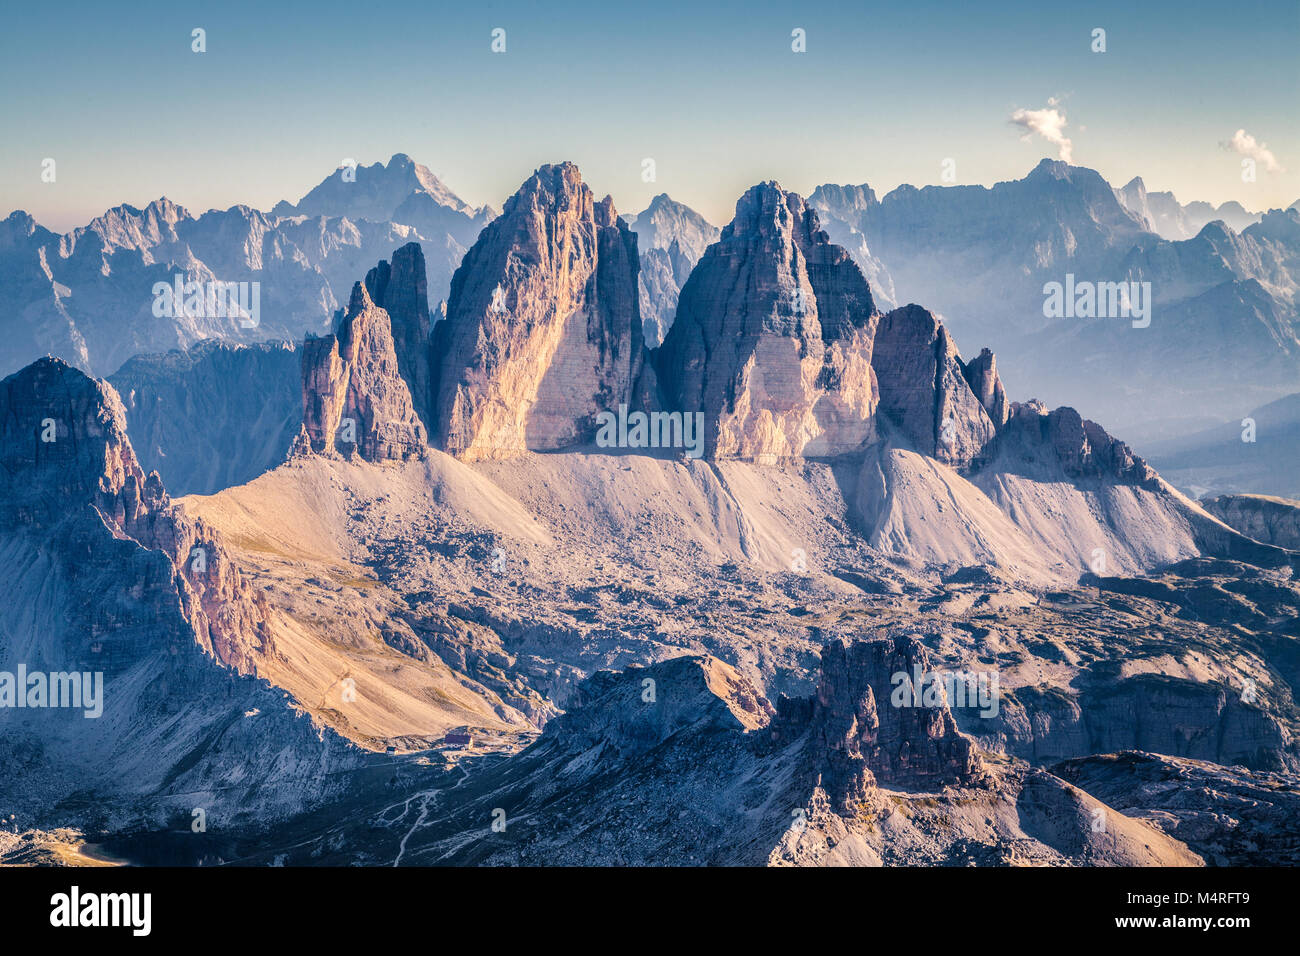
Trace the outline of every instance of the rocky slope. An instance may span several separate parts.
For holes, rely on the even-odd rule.
[[[466,460],[509,457],[531,449],[556,449],[593,439],[597,414],[629,403],[645,357],[637,290],[638,264],[636,238],[618,217],[609,197],[598,202],[573,163],[540,167],[506,203],[502,215],[485,229],[453,278],[446,320],[435,328],[434,410],[438,446]]]
[[[643,669],[596,674],[582,685],[576,707],[550,724],[535,744],[508,759],[431,777],[428,788],[393,806],[372,809],[299,846],[261,845],[253,860],[283,852],[289,865],[309,858],[330,862],[362,855],[367,862],[514,865],[972,865],[1201,865],[1199,856],[1149,823],[1128,818],[1051,774],[1014,765],[981,768],[970,741],[958,733],[942,700],[916,714],[886,704],[894,690],[890,666],[925,662],[919,648],[858,644],[828,653],[816,698],[787,702],[777,715],[755,687],[717,660],[684,657]],[[1098,809],[1105,815],[1105,829],[1094,833]]]
[[[88,719],[81,709],[0,709],[3,801],[27,820],[119,825],[143,817],[152,826],[189,825],[192,807],[204,808],[215,826],[232,825],[241,814],[264,821],[306,808],[344,788],[346,776],[330,778],[329,772],[360,766],[358,752],[286,705],[281,695],[249,676],[258,660],[276,655],[263,596],[249,585],[216,531],[172,504],[156,473],[144,475],[126,438],[125,413],[112,387],[92,380],[58,360],[43,360],[0,383],[0,456],[3,460],[0,514],[0,562],[12,591],[0,621],[0,667],[6,670],[98,672],[102,675],[101,716]]]

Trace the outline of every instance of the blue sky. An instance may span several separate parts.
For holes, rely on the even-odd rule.
[[[744,187],[768,178],[805,193],[823,182],[868,182],[881,194],[902,182],[939,184],[943,159],[955,159],[956,183],[988,183],[1020,177],[1059,147],[1008,122],[1015,110],[1044,110],[1056,99],[1075,163],[1097,169],[1117,186],[1140,174],[1150,190],[1172,189],[1181,200],[1238,201],[1252,210],[1290,204],[1300,196],[1300,2],[1082,4],[848,3],[605,3],[261,3],[9,4],[1,16],[0,215],[22,207],[51,229],[66,230],[123,201],[138,205],[164,194],[197,212],[241,202],[267,209],[281,198],[296,200],[349,156],[366,165],[403,151],[428,166],[466,201],[498,205],[540,163],[573,159],[597,194],[612,193],[620,211],[637,211],[664,191],[724,225]],[[1223,146],[1239,128],[1266,145],[1284,170],[1241,181],[1241,156]],[[207,53],[191,53],[192,28],[207,30]],[[507,53],[490,52],[492,28],[506,29]],[[1107,53],[1089,50],[1094,27],[1107,30]],[[43,158],[57,159],[57,182],[41,183]],[[791,52],[791,29],[806,30],[807,53]],[[656,182],[642,182],[642,159],[655,159]]]

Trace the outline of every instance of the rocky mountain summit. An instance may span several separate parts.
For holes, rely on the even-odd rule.
[[[386,164],[378,162],[370,165],[342,165],[295,204],[282,201],[272,209],[271,215],[283,218],[305,216],[309,218],[343,216],[355,220],[412,222],[406,218],[397,218],[403,204],[414,205],[418,197],[426,197],[440,208],[462,215],[490,220],[493,211],[487,206],[476,210],[462,200],[425,166],[415,162],[405,153],[396,153]]]
[[[938,311],[879,300],[853,248],[835,242],[822,217],[889,223],[894,203],[949,226],[982,229],[1010,194],[1042,217],[1034,243],[1007,225],[1010,246],[1059,266],[1072,248],[1108,261],[1137,224],[1099,177],[1048,163],[1010,191],[905,191],[882,203],[866,189],[824,187],[815,202],[766,182],[747,190],[716,241],[664,196],[632,228],[565,163],[537,168],[463,256],[443,311],[432,308],[428,243],[407,235],[357,268],[327,336],[290,344],[206,345],[130,360],[108,385],[48,357],[0,383],[0,563],[18,598],[0,612],[0,669],[101,667],[107,679],[104,718],[3,711],[1,791],[39,827],[80,826],[132,860],[400,864],[1195,865],[1257,857],[1244,832],[1293,840],[1282,797],[1300,767],[1295,638],[1300,632],[1299,562],[1282,509],[1184,498],[1126,444],[1069,405],[1051,409],[1002,384],[1005,362],[987,347],[967,361]],[[423,171],[397,159],[351,182],[340,175],[303,207],[357,199],[357,214],[458,208]],[[162,207],[108,217],[78,244],[135,261],[182,254],[187,217]],[[658,349],[645,340],[644,241],[682,283],[674,320]],[[254,222],[262,255],[308,218],[238,213],[207,221],[222,243]],[[241,822],[198,843],[179,842],[196,805]],[[1284,261],[1292,219],[1268,214],[1254,243]],[[1191,247],[1243,254],[1249,243],[1205,233]],[[175,473],[198,495],[172,501],[162,475]],[[698,420],[700,445],[674,440],[672,424]],[[1146,235],[1148,263],[1180,267]],[[1172,778],[1190,782],[1185,799],[1161,791]],[[951,219],[954,198],[983,220]],[[1282,269],[1267,291],[1285,298]]]
[[[877,318],[869,286],[844,249],[832,244],[804,199],[772,182],[749,189],[737,203],[736,216],[696,266],[681,293],[676,320],[656,355],[656,369],[666,410],[704,413],[705,453],[709,458],[737,458],[768,461],[805,455],[831,456],[855,450],[875,436],[872,419],[878,398],[871,353]]]
[[[443,449],[467,460],[506,458],[530,450],[556,449],[593,439],[596,415],[630,402],[645,357],[637,286],[638,264],[636,238],[616,213],[611,199],[597,201],[572,162],[539,168],[505,205],[502,215],[485,229],[454,276],[446,320],[435,327],[433,390],[436,440]]]

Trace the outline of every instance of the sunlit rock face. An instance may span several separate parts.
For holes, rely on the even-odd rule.
[[[446,320],[435,327],[434,411],[436,440],[444,450],[465,460],[510,458],[528,450],[551,450],[593,440],[597,416],[630,401],[645,355],[638,300],[637,238],[618,217],[610,197],[597,202],[574,164],[566,163],[540,167],[506,203],[502,215],[485,229],[454,276]]]

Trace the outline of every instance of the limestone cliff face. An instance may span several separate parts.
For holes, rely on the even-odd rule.
[[[144,548],[167,556],[166,570],[157,566],[145,579],[134,583],[141,600],[147,602],[151,593],[161,605],[178,599],[201,647],[240,673],[252,673],[257,656],[273,653],[262,595],[245,582],[214,531],[172,504],[156,471],[145,476],[127,439],[125,411],[113,386],[91,379],[57,359],[42,359],[0,384],[0,531],[28,531],[76,539],[95,532],[77,517],[89,507],[116,537],[134,540]],[[87,637],[115,632],[112,620],[93,625]]]
[[[400,366],[389,312],[375,304],[368,287],[387,293],[389,299],[407,306],[419,291],[399,295],[397,286],[390,290],[392,274],[385,263],[367,277],[368,283],[357,282],[336,334],[305,341],[302,357],[303,393],[303,425],[306,440],[314,452],[356,454],[369,461],[398,460],[424,457],[428,445],[427,436]]]
[[[412,241],[393,252],[392,262],[382,261],[367,273],[364,284],[371,300],[388,314],[399,372],[406,383],[416,412],[427,433],[432,420],[429,413],[430,391],[430,343],[431,328],[425,260],[420,244]]]
[[[501,216],[485,228],[453,278],[446,320],[435,327],[433,390],[436,439],[444,450],[465,460],[509,458],[529,450],[557,449],[593,439],[597,415],[629,401],[646,355],[638,301],[638,262],[636,237],[618,217],[610,198],[597,202],[572,162],[540,167],[507,202]]]
[[[845,250],[830,243],[814,212],[798,194],[785,192],[774,182],[752,187],[737,203],[735,218],[702,257],[681,291],[676,319],[657,355],[656,369],[665,407],[671,411],[704,412],[706,456],[770,461],[799,456],[831,456],[854,451],[874,437],[872,418],[878,397],[872,368],[872,342],[877,318],[868,284]]]
[[[920,452],[952,465],[966,465],[976,458],[996,433],[995,423],[966,377],[966,370],[946,329],[933,314],[915,304],[891,311],[882,317],[876,334],[873,361],[880,389],[880,409]],[[981,390],[985,392],[996,414],[1002,415],[997,403],[1001,389],[990,352],[986,368],[981,369],[983,355],[973,363]]]
[[[983,348],[977,358],[964,365],[962,371],[971,389],[996,428],[1001,428],[1006,422],[1010,413],[1007,397],[997,372],[996,358],[991,350]]]

